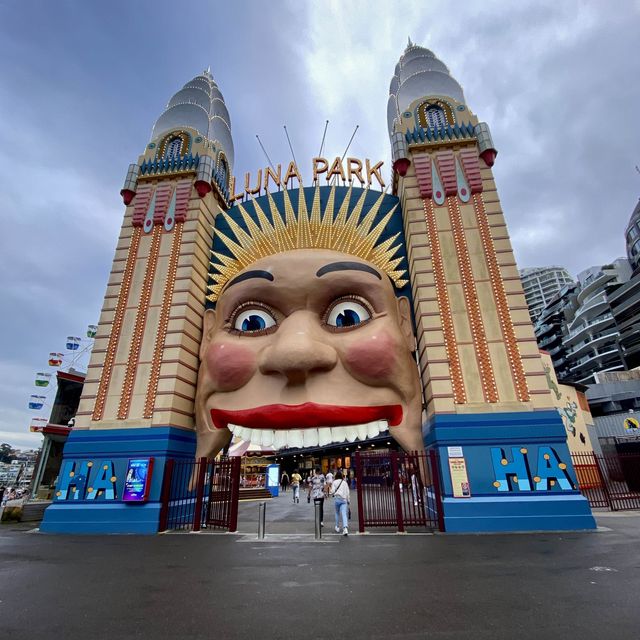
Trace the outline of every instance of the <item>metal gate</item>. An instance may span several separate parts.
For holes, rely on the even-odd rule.
[[[162,507],[160,519],[160,531],[173,530],[199,531],[203,529],[216,529],[236,532],[237,527],[238,505],[240,478],[240,457],[221,457],[212,461],[202,458],[195,460],[168,460],[165,467],[162,495]]]
[[[602,456],[592,453],[572,454],[572,460],[581,492],[589,501],[591,507],[605,507],[613,511],[624,510],[640,509],[640,454],[615,453]]]
[[[358,504],[359,532],[363,533],[367,527],[377,527],[396,528],[398,532],[405,532],[408,526],[443,531],[444,527],[441,504],[441,495],[436,452],[391,452],[356,452],[355,457]]]

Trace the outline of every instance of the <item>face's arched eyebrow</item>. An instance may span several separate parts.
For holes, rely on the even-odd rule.
[[[235,284],[236,284],[249,279],[256,278],[260,278],[265,279],[269,281],[274,281],[274,276],[270,272],[262,270],[253,270],[245,272],[239,275],[233,279],[226,285],[226,290]]]
[[[357,262],[340,261],[328,264],[322,267],[317,271],[316,276],[321,277],[326,274],[332,272],[350,270],[361,271],[373,274],[375,276],[379,279],[382,280],[380,273],[375,269],[369,265]]]

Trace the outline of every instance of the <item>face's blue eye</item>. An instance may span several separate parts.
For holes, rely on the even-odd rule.
[[[368,310],[361,304],[352,300],[339,302],[332,307],[326,321],[329,326],[340,328],[346,328],[356,326],[369,319],[371,316]]]
[[[234,329],[241,332],[250,333],[265,330],[275,325],[276,321],[270,313],[264,309],[260,308],[254,308],[252,309],[247,309],[238,314],[233,323]]]

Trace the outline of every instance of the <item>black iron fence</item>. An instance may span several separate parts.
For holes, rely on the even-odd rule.
[[[162,494],[162,507],[160,519],[160,531],[173,530],[199,531],[203,529],[215,529],[235,531],[237,527],[238,504],[240,480],[240,457],[222,457],[212,461],[202,458],[195,460],[168,460],[165,469]]]
[[[444,530],[441,505],[441,496],[437,463],[435,451],[425,452],[356,452],[355,457],[357,486],[359,530],[362,534],[367,528],[394,528],[401,533],[413,527],[430,530]]]
[[[640,454],[632,453],[613,453],[605,455],[600,455],[593,453],[576,453],[572,455],[572,460],[581,493],[588,499],[591,507],[609,508],[611,511],[640,509]]]

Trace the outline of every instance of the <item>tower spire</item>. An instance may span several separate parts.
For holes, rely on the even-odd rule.
[[[409,35],[408,37],[408,43],[406,48],[409,49],[414,46],[414,45]]]

